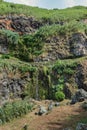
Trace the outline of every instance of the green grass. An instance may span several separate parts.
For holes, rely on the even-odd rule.
[[[78,20],[86,17],[87,15],[87,11],[86,7],[79,6],[71,8],[63,9],[64,10],[55,9],[51,10],[43,9],[37,7],[33,7],[19,4],[16,4],[4,2],[0,2],[0,13],[1,15],[6,14],[10,14],[8,13],[15,14],[23,14],[29,16],[33,16],[38,19],[42,19],[44,21],[49,21],[53,23],[54,22],[68,20],[68,21],[71,20],[75,19]]]

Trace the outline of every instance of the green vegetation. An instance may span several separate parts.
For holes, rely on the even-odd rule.
[[[7,42],[8,43],[14,45],[18,43],[19,36],[18,33],[14,32],[13,32],[9,30],[2,29],[1,31],[0,29],[0,37],[5,38],[5,39]],[[0,40],[0,42],[1,42],[1,41]],[[15,48],[15,47],[14,46],[14,48]]]
[[[41,37],[38,35],[38,37],[35,33],[35,35],[28,35],[22,36],[19,42],[18,43],[15,55],[19,58],[26,61],[33,61],[33,57],[41,54],[42,52],[42,48],[43,46]]]
[[[85,24],[82,20],[86,18],[87,14],[86,16],[87,11],[86,7],[79,6],[71,8],[63,9],[65,10],[53,9],[54,10],[41,9],[37,7],[33,7],[17,4],[10,3],[4,2],[0,1],[0,15],[9,14],[9,15],[13,15],[14,13],[14,18],[16,14],[18,15],[24,15],[34,18],[34,20],[35,20],[41,23],[41,26],[34,32],[36,33],[26,34],[20,35],[16,32],[13,32],[9,30],[1,29],[0,32],[0,44],[4,44],[9,45],[8,48],[10,52],[10,55],[18,58],[24,61],[31,62],[40,55],[44,52],[44,46],[46,42],[51,40],[51,39],[56,37],[61,38],[61,39],[65,37],[66,40],[70,38],[71,37],[73,33],[82,33],[87,35],[87,24]],[[61,47],[62,49],[63,45],[60,45]],[[69,72],[70,70],[71,69],[66,70]],[[70,54],[69,56],[71,56]],[[70,73],[72,73],[71,71]]]
[[[61,101],[65,99],[65,96],[63,92],[59,91],[55,93],[55,98],[57,101]]]
[[[13,19],[20,15],[21,17],[25,18],[25,16],[30,17],[31,22],[29,26],[29,33],[28,35],[28,31],[24,32],[21,33],[21,31],[15,32],[15,28],[14,31],[8,30],[4,26],[0,25],[3,27],[0,31],[0,49],[4,48],[8,50],[4,55],[2,50],[0,57],[0,70],[1,74],[0,76],[4,82],[3,78],[6,72],[6,75],[7,81],[8,83],[10,79],[16,88],[17,86],[14,82],[18,79],[18,85],[23,88],[19,91],[21,91],[19,95],[22,99],[26,99],[22,101],[18,101],[4,104],[0,109],[0,124],[3,124],[12,120],[12,119],[20,117],[28,113],[32,108],[32,106],[26,101],[25,101],[30,98],[39,99],[50,99],[54,100],[61,101],[68,97],[64,90],[66,86],[70,93],[71,96],[72,94],[72,87],[76,89],[78,85],[77,76],[80,73],[76,71],[79,67],[79,65],[82,61],[83,60],[87,60],[87,56],[80,58],[75,58],[71,51],[71,49],[70,40],[73,40],[73,34],[80,34],[83,38],[82,43],[84,40],[84,44],[86,44],[87,40],[87,23],[86,25],[84,19],[87,19],[87,7],[77,6],[72,8],[68,8],[63,10],[56,9],[50,10],[45,9],[41,9],[37,7],[33,7],[22,5],[4,2],[3,0],[0,0],[0,14],[3,18],[3,16]],[[9,92],[10,98],[14,98],[13,97],[14,92]],[[78,35],[75,39],[75,41],[76,39],[75,44],[77,44],[79,37],[78,39]],[[31,26],[35,26],[36,23],[37,25],[36,26],[38,26],[36,30]],[[64,60],[59,60],[54,62],[54,60],[58,59],[59,58]],[[86,48],[86,45],[84,45],[83,49]],[[26,20],[24,20],[23,24],[25,24]],[[76,59],[69,59],[70,57],[74,58]],[[18,24],[17,27],[20,25],[15,22],[15,24]],[[68,58],[66,60],[62,59],[64,58]],[[22,82],[24,86],[20,85]],[[11,85],[9,85],[6,87],[10,90],[8,87]],[[63,51],[63,56],[61,56],[61,55]],[[86,120],[81,121],[85,122]],[[11,24],[9,28],[11,28]],[[19,28],[21,28],[22,24]],[[81,47],[76,46],[79,48]],[[50,57],[53,56],[54,54],[54,57]],[[20,24],[20,19],[19,22]],[[72,46],[73,49],[73,44]],[[70,91],[69,89],[70,86]],[[15,26],[16,29],[16,25]]]
[[[52,99],[60,101],[64,99],[60,99],[60,96],[63,94],[64,95],[63,91],[64,87],[64,78],[65,77],[61,76],[57,79],[57,81],[56,85],[52,85],[51,92],[52,90],[52,96],[51,94],[52,98],[51,96]],[[62,94],[61,95],[61,93],[62,93]],[[61,96],[61,98],[62,98],[62,97]]]
[[[0,106],[0,124],[3,124],[12,120],[12,119],[20,117],[28,113],[32,108],[32,106],[26,101],[15,101],[17,102],[8,103],[4,104],[1,108]]]
[[[43,40],[45,40],[50,37],[62,35],[60,36],[68,35],[66,36],[73,34],[74,33],[81,32],[85,32],[87,29],[87,25],[81,22],[77,22],[73,20],[72,22],[66,23],[63,25],[61,25],[53,24],[49,26],[47,25],[41,28],[37,31],[37,34],[41,36]]]
[[[66,74],[73,75],[75,73],[75,69],[77,66],[78,65],[77,62],[73,61],[75,60],[68,61],[70,60],[63,60],[65,61],[59,60],[58,60],[53,67],[53,70],[57,72],[58,74],[63,75],[61,74]]]
[[[16,70],[17,71],[22,73],[20,74],[23,74],[27,72],[31,72],[31,73],[36,71],[36,67],[35,67],[28,63],[20,61],[17,59],[12,57],[11,56],[9,60],[7,57],[4,57],[4,59],[2,59],[4,55],[2,55],[0,59],[0,71],[5,68],[9,71],[9,74],[12,70]]]
[[[83,23],[79,22],[71,21],[73,22],[67,23],[65,24],[61,26],[62,25],[58,25],[54,24],[49,26],[48,25],[44,26],[39,29],[33,34],[29,35],[29,34],[21,36],[18,33],[10,31],[11,30],[3,30],[5,29],[0,30],[0,37],[2,40],[0,41],[2,45],[3,43],[7,44],[10,51],[10,55],[12,55],[25,61],[33,61],[35,57],[39,56],[43,51],[44,44],[49,38],[51,41],[52,37],[56,37],[61,36],[63,37],[64,35],[68,37],[69,35],[69,37],[74,33],[80,32],[85,33],[86,33],[87,27],[87,25]]]
[[[24,92],[25,95],[29,96],[30,92],[33,98],[35,98],[35,90],[38,85],[39,87],[39,94],[40,98],[58,99],[61,95],[65,98],[63,95],[63,91],[66,80],[65,77],[72,78],[74,74],[75,76],[77,64],[77,60],[60,60],[56,61],[54,65],[52,66],[51,64],[51,69],[47,66],[45,66],[41,68],[43,70],[40,70],[40,68],[32,66],[31,64],[27,63],[26,62],[33,62],[35,58],[36,58],[44,52],[44,45],[47,41],[51,41],[52,37],[54,39],[58,37],[60,39],[65,38],[67,43],[67,39],[71,38],[73,34],[78,33],[82,33],[87,35],[87,25],[82,21],[87,15],[87,11],[86,7],[79,6],[62,10],[54,9],[53,10],[41,9],[37,7],[32,7],[23,5],[15,4],[4,2],[1,0],[0,3],[0,15],[7,14],[13,15],[17,14],[18,15],[23,13],[23,15],[34,17],[36,21],[38,20],[43,26],[38,28],[34,33],[21,35],[16,32],[13,32],[9,30],[3,29],[0,30],[0,44],[7,45],[8,47],[9,53],[5,55],[6,54],[1,55],[0,60],[0,69],[4,68],[8,68],[8,70],[12,70],[15,68],[24,75],[27,72],[31,72],[29,73],[35,72],[34,75],[32,73],[32,79],[28,85],[27,86],[25,91]],[[61,48],[63,47],[62,43],[60,44]],[[22,61],[17,60],[19,59],[22,60]],[[21,62],[23,61],[27,61],[25,62]],[[38,74],[40,73],[41,75]],[[36,81],[39,80],[38,82]]]
[[[53,81],[52,82],[51,87],[51,91],[52,95],[51,93],[51,98],[59,101],[63,100],[65,97],[64,91],[65,83],[67,82],[71,84],[72,84],[73,81],[74,83],[73,76],[75,75],[77,66],[78,66],[79,62],[72,60],[60,60],[56,61],[52,68],[52,71],[51,76]]]
[[[6,54],[4,54],[0,57],[3,59],[10,59],[10,55]]]
[[[2,2],[2,0],[0,2],[0,13],[1,15],[5,14],[9,14],[11,11],[11,14],[21,14],[23,13],[25,15],[33,17],[31,16],[33,16],[44,21],[45,22],[54,23],[60,21],[69,21],[74,19],[78,20],[86,17],[87,15],[87,11],[86,7],[81,6],[77,6],[72,8],[68,8],[63,10],[56,9],[50,10],[45,9],[41,9],[37,7],[32,7],[23,5],[15,4],[12,3]]]
[[[2,39],[1,44],[7,44],[10,51],[10,55],[12,55],[16,57],[21,59],[22,60],[28,61],[32,61],[34,56],[40,55],[42,52],[43,43],[42,42],[42,37],[36,33],[35,35],[29,35],[19,36],[19,34],[11,31],[9,30],[0,30],[0,38]]]
[[[83,118],[78,122],[80,122],[86,124],[87,124],[87,117]]]

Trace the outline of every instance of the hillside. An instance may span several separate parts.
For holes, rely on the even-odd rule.
[[[36,7],[32,7],[18,4],[8,3],[1,0],[0,3],[0,107],[0,124],[3,124],[12,120],[12,119],[17,118],[26,114],[30,111],[33,106],[29,104],[29,100],[32,98],[36,100],[51,100],[59,102],[65,99],[72,100],[73,95],[77,96],[76,102],[81,100],[87,98],[87,11],[87,7],[79,6],[74,7],[61,10],[57,9],[49,10]],[[79,95],[74,95],[81,90],[85,93],[86,96],[79,97]],[[73,106],[66,106],[66,112],[68,107],[73,110]],[[56,116],[57,108],[56,110],[55,114]],[[6,130],[3,127],[2,130]]]

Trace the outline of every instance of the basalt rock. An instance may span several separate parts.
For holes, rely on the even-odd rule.
[[[80,33],[76,33],[78,34],[73,34],[70,40],[69,41],[70,45],[70,49],[71,53],[75,56],[83,56],[87,55],[87,41],[86,36]]]
[[[19,15],[12,15],[10,14],[6,16],[0,16],[0,29],[6,29],[20,33],[20,34],[31,33],[35,32],[35,30],[39,28],[41,25],[42,27],[42,22],[39,21],[32,17],[27,17],[23,15],[17,16]]]
[[[27,80],[24,76],[24,78],[21,78],[20,74],[19,77],[17,76],[18,72],[17,71],[14,76],[14,73],[9,72],[7,75],[7,72],[3,70],[1,74],[0,75],[0,105],[1,105],[10,100],[11,99],[21,98],[21,94],[23,93],[25,86],[26,85],[28,81],[27,82],[28,77]],[[12,75],[10,78],[10,73]]]

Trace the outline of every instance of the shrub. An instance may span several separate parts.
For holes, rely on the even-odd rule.
[[[65,99],[65,94],[61,91],[59,91],[55,93],[55,98],[57,101],[61,101]]]
[[[21,58],[20,59],[28,62],[29,61],[33,61],[34,57],[40,55],[42,52],[43,45],[42,40],[39,35],[37,36],[36,34],[32,35],[34,34],[30,35],[25,35],[21,37],[20,38],[18,42],[18,43],[15,48],[16,48],[15,55],[17,58]]]

